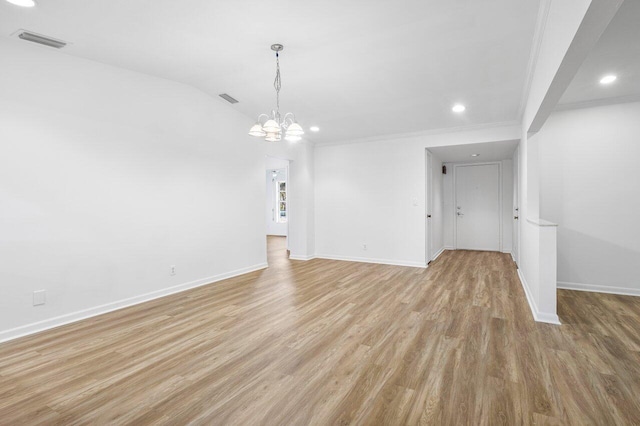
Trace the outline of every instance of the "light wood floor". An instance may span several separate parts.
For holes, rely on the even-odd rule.
[[[560,291],[559,312],[564,326],[534,324],[510,256],[498,253],[461,251],[444,253],[428,270],[323,260],[288,261],[282,239],[270,238],[270,268],[0,345],[0,424],[240,424],[576,424],[640,424],[640,298]]]

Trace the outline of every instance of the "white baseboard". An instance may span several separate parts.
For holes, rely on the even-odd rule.
[[[7,330],[0,331],[0,343],[43,331],[103,314],[149,301],[198,287],[214,283],[226,279],[269,267],[266,262],[256,265],[201,279],[185,283],[148,293],[67,314]]]
[[[536,322],[541,322],[559,325],[561,324],[557,315],[548,313],[540,312],[539,311],[536,303],[530,292],[529,287],[522,273],[521,269],[518,269],[517,272],[522,285],[529,305],[533,316]]]
[[[330,255],[315,255],[316,258],[332,260],[348,261],[352,262],[369,263],[412,267],[425,268],[427,267],[426,263],[420,262],[416,262],[396,260],[381,259],[365,258],[353,257]]]
[[[300,255],[296,255],[290,254],[289,259],[292,260],[308,261],[309,260],[315,259],[317,257],[314,255],[306,255],[304,256]]]
[[[451,246],[446,246],[445,244],[444,250],[455,250],[455,247]]]
[[[447,249],[443,247],[435,254],[431,260],[432,261],[434,261]]]
[[[640,296],[640,289],[634,288],[597,285],[579,283],[563,282],[558,281],[557,286],[558,289],[574,290],[579,291],[614,294],[619,295]]]

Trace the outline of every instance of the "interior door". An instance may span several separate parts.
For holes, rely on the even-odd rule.
[[[433,181],[432,158],[431,153],[427,150],[426,159],[426,186],[426,221],[425,225],[426,231],[426,261],[427,265],[431,261],[434,254],[432,246],[432,234],[433,232],[431,220],[433,204]]]
[[[479,164],[477,165],[462,165],[456,166],[456,249],[495,251],[500,251],[500,169],[498,164]]]
[[[519,182],[519,168],[518,164],[519,158],[519,149],[516,149],[513,160],[513,174],[514,178],[513,193],[513,243],[512,254],[516,264],[518,264],[519,254]]]

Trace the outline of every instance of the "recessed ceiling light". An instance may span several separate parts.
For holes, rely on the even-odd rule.
[[[461,113],[461,112],[465,111],[466,107],[464,105],[460,104],[457,104],[452,107],[452,111],[457,113]]]
[[[615,75],[606,75],[600,79],[600,83],[603,84],[610,84],[614,82],[617,78],[617,76]]]
[[[471,154],[471,157],[476,157],[480,156],[480,154],[476,154],[478,153],[474,154]]]
[[[27,8],[33,7],[36,5],[35,0],[6,0],[10,3],[21,7],[29,7]]]
[[[311,126],[310,129],[310,131],[315,132],[319,132],[320,128],[319,130],[319,127],[315,126]]]

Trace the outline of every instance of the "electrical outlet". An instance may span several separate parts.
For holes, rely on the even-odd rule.
[[[46,301],[46,290],[39,290],[33,292],[33,306],[45,305]]]
[[[362,244],[362,250],[366,251],[367,249],[367,244]]]
[[[170,275],[172,276],[176,275],[176,267],[175,265],[171,265],[170,268]]]

